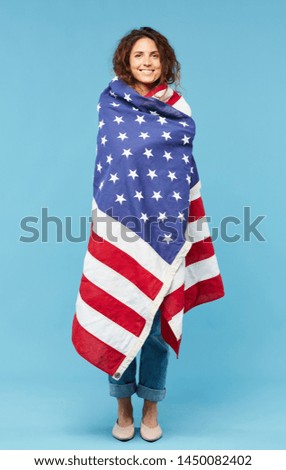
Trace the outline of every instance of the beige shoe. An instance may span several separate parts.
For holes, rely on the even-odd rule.
[[[132,424],[125,427],[119,425],[117,420],[112,430],[112,435],[117,439],[123,441],[127,441],[133,438],[135,434],[134,422],[134,420]]]
[[[141,420],[140,430],[140,434],[143,439],[147,441],[152,442],[157,440],[161,438],[163,434],[162,430],[159,424],[155,427],[149,428],[151,427],[146,426]]]

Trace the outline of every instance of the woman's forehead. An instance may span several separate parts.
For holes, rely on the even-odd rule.
[[[145,37],[138,39],[133,46],[132,49],[133,52],[142,52],[147,50],[153,52],[158,52],[158,49],[155,42],[152,39]]]

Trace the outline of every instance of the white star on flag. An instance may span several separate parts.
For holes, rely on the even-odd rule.
[[[159,212],[159,216],[157,218],[158,222],[159,220],[164,221],[166,218],[167,220],[166,212],[162,213],[163,212]]]
[[[181,221],[185,220],[184,214],[181,212],[179,212],[179,214],[177,218],[181,220]]]
[[[159,193],[162,191],[155,192],[157,191],[153,191],[153,196],[151,197],[156,199],[157,202],[160,198],[162,198],[161,194]]]
[[[112,181],[114,183],[118,180],[120,179],[117,177],[117,172],[114,174],[110,174],[110,178],[109,181]]]
[[[101,140],[101,144],[105,146],[106,142],[108,141],[106,137],[106,135],[102,137]]]
[[[187,122],[182,121],[180,122],[179,122],[184,128],[188,126],[189,128],[189,124],[185,123]]]
[[[100,120],[102,121],[99,121],[99,123],[98,127],[101,129],[105,124],[104,120]]]
[[[99,162],[97,165],[97,171],[101,172],[102,168],[103,168],[101,164]]]
[[[185,162],[185,163],[189,163],[189,156],[184,154],[184,157],[183,155],[182,160],[186,161]]]
[[[173,196],[176,200],[177,202],[180,198],[181,199],[183,198],[181,197],[179,192],[173,191],[173,193],[172,198]]]
[[[188,143],[189,143],[190,137],[189,137],[185,135],[184,136],[181,140],[182,140],[184,145]]]
[[[145,155],[149,160],[149,157],[153,156],[152,151],[152,149],[149,149],[145,148],[145,152],[142,154]]]
[[[186,178],[186,179],[190,185],[191,182],[191,178],[190,175],[187,175]]]
[[[116,194],[117,198],[116,198],[115,202],[119,202],[122,206],[123,201],[126,201],[125,197],[124,199],[124,194],[120,195]]]
[[[114,107],[119,107],[120,105],[120,104],[113,102],[110,104]]]
[[[171,159],[173,159],[172,155],[171,157],[171,152],[166,152],[165,150],[163,157],[166,158],[167,162],[168,161]]]
[[[99,186],[100,191],[101,190],[104,184],[104,181],[102,181]]]
[[[130,96],[130,94],[124,93],[124,99],[129,102],[132,101],[132,100]]]
[[[140,137],[144,139],[145,141],[145,139],[150,137],[148,133],[149,132],[141,132],[139,136]]]
[[[109,94],[114,97],[116,98],[117,96],[115,92],[111,91],[109,91]]]
[[[166,176],[169,177],[173,182],[173,180],[178,178],[175,176],[175,172],[173,172],[169,171],[169,174]]]
[[[123,141],[128,138],[127,134],[125,133],[119,133],[119,134],[117,138],[121,139]]]
[[[168,234],[164,233],[164,237],[163,241],[167,242],[169,244],[172,240],[173,242],[172,238],[172,234],[170,233]]]
[[[150,176],[151,179],[153,180],[154,177],[158,177],[158,175],[156,175],[156,170],[152,170],[150,168],[148,174],[145,175]]]
[[[137,173],[137,170],[136,169],[134,170],[129,169],[129,173],[128,176],[132,177],[133,181],[135,178],[135,177],[139,177]]]
[[[127,158],[131,155],[133,155],[131,151],[131,149],[123,149],[123,151],[122,155],[127,157]]]
[[[138,190],[134,191],[137,193],[134,195],[134,198],[138,198],[138,202],[139,201],[144,198],[142,194],[142,191],[136,191]]]
[[[98,113],[101,108],[101,106],[99,102],[97,106],[97,109]]]
[[[140,220],[142,219],[144,222],[144,223],[149,219],[146,213],[142,213],[141,211],[141,215]]]
[[[167,119],[164,117],[160,116],[157,120],[158,123],[159,121],[161,125],[166,124],[167,123]]]
[[[123,123],[121,122],[125,122],[124,121],[122,116],[116,116],[114,120],[114,122],[116,122],[118,124]]]
[[[168,132],[164,131],[162,135],[162,137],[164,137],[167,142],[168,139],[172,139],[172,138],[170,134],[170,132]]]
[[[135,119],[135,122],[138,122],[140,124],[144,122],[146,122],[144,118],[144,116],[141,116],[137,115],[137,119]]]
[[[138,111],[139,109],[133,106],[132,109],[133,110]]]
[[[111,164],[111,162],[113,159],[111,154],[110,153],[107,157],[107,158],[106,162],[110,164]]]
[[[157,111],[153,110],[155,111],[150,111],[150,114],[154,115],[158,115]]]

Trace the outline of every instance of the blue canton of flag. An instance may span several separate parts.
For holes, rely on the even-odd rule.
[[[190,200],[190,190],[199,180],[196,164],[192,152],[195,133],[195,124],[192,118],[172,106],[153,97],[149,98],[140,95],[118,78],[111,82],[101,95],[98,103],[99,121],[99,129],[97,141],[97,154],[94,172],[94,199],[101,210],[131,229],[139,236],[151,245],[156,252],[166,261],[171,264],[185,242],[185,233],[188,220]]]

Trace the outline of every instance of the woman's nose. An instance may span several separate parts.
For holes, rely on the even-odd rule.
[[[148,66],[149,64],[150,66],[151,62],[150,57],[144,57],[144,65]]]

